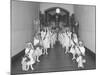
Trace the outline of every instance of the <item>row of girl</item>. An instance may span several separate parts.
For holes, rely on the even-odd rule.
[[[67,53],[71,53],[73,56],[72,60],[73,59],[75,59],[77,61],[78,65],[78,67],[84,68],[83,63],[87,62],[83,59],[83,56],[85,56],[85,49],[82,42],[80,40],[79,42],[76,34],[69,31],[62,31],[64,32],[60,31],[59,32],[55,29],[53,29],[46,27],[44,28],[41,30],[39,31],[41,32],[36,33],[32,42],[29,42],[25,44],[27,45],[25,49],[25,53],[24,57],[23,57],[21,62],[22,66],[22,70],[26,71],[30,70],[29,69],[30,66],[32,70],[34,70],[33,65],[34,64],[41,61],[39,59],[40,56],[45,54],[48,55],[48,48],[53,48],[55,43],[57,42],[55,41],[59,41],[63,48],[65,48],[65,54]]]
[[[76,60],[77,64],[78,64],[78,68],[84,68],[84,64],[82,63],[86,63],[86,60],[84,59],[86,51],[82,41],[79,40],[76,34],[77,33],[73,33],[68,30],[66,33],[66,31],[59,33],[59,37],[58,38],[63,48],[65,48],[65,55],[67,53],[71,53],[73,56],[72,60]]]
[[[37,32],[34,37],[33,41],[26,43],[25,54],[23,57],[21,62],[22,66],[22,70],[27,71],[29,70],[29,66],[32,70],[34,70],[33,65],[38,62],[40,62],[39,57],[46,54],[47,56],[48,54],[48,50],[47,52],[48,48],[53,48],[54,43],[55,44],[57,36],[57,34],[53,29],[52,31],[48,28],[47,27],[41,30],[39,31],[41,32]]]

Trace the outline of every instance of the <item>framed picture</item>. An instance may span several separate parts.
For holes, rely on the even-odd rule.
[[[27,1],[23,1],[11,0],[11,74],[26,74],[54,72],[69,71],[85,70],[89,70],[96,69],[96,6],[94,5],[85,5],[77,4],[57,3],[43,2]]]

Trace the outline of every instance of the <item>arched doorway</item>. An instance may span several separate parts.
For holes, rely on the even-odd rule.
[[[46,10],[45,11],[45,21],[46,25],[54,25],[59,26],[60,24],[64,26],[69,26],[69,11],[66,10],[60,7],[52,7],[54,8],[50,8]]]

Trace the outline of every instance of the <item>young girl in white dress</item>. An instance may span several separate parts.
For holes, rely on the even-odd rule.
[[[30,66],[32,70],[34,70],[33,65],[34,63],[35,65],[36,59],[37,58],[33,57],[34,50],[31,42],[26,44],[28,45],[27,46],[25,50],[25,56],[23,57],[21,62],[22,66],[22,70],[26,71],[30,70],[29,69]]]
[[[79,41],[79,45],[78,48],[80,52],[81,53],[77,52],[78,55],[76,60],[78,64],[78,68],[84,68],[84,63],[86,63],[86,60],[82,58],[85,56],[85,49],[83,45],[83,42],[81,41]]]

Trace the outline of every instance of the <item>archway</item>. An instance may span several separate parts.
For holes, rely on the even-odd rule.
[[[54,23],[54,25],[59,26],[59,24],[63,25],[64,26],[69,26],[69,11],[66,10],[60,7],[54,7],[50,8],[46,10],[45,11],[45,19],[46,25],[53,25],[50,23]],[[57,14],[57,10],[58,8],[58,12]]]

